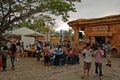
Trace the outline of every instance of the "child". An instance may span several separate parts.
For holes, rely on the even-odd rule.
[[[92,51],[91,47],[89,43],[86,43],[86,47],[83,51],[82,53],[84,57],[84,63],[83,76],[82,78],[84,79],[86,74],[88,75],[86,76],[89,76],[90,66],[91,68],[92,56]]]
[[[101,46],[99,45],[97,48],[99,49],[95,50],[94,54],[95,56],[95,74],[98,75],[99,75],[100,79],[101,79],[103,75],[102,72],[102,58],[104,55],[104,51],[103,51]],[[99,74],[98,72],[99,69]]]

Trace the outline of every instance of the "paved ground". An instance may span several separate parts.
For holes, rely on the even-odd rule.
[[[20,58],[20,60],[16,62],[16,68],[13,72],[12,68],[11,70],[10,61],[8,57],[8,62],[7,71],[5,72],[1,72],[0,70],[0,80],[82,80],[84,79],[81,79],[82,75],[83,65],[83,61],[81,60],[80,62],[82,63],[74,65],[56,66],[44,66],[42,60],[41,62],[37,62],[35,58]],[[113,58],[112,64],[112,68],[110,68],[106,66],[105,65],[106,60],[104,58],[103,65],[103,80],[120,80],[120,58]],[[100,79],[94,75],[94,61],[93,61],[90,73],[90,76],[85,78],[84,80],[98,80]]]

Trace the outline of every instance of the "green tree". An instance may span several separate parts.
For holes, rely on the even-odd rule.
[[[73,2],[77,1],[81,1],[79,0],[0,0],[0,35],[7,29],[13,27],[13,26],[11,25],[16,24],[19,22],[17,21],[25,20],[25,19],[30,17],[34,15],[35,14],[40,13],[38,14],[43,14],[43,12],[48,12],[46,13],[52,14],[57,16],[61,16],[63,21],[67,21],[68,16],[69,18],[68,12],[71,11],[76,11],[74,6]]]
[[[22,26],[27,27],[41,33],[46,34],[47,40],[48,43],[50,41],[51,33],[54,32],[55,26],[56,28],[55,24],[56,24],[54,19],[53,19],[48,15],[41,15],[38,17],[33,17],[32,20],[34,22],[31,22],[30,18],[28,21],[24,21],[17,25],[16,26],[20,27],[24,27]]]
[[[17,27],[15,28],[27,27],[38,32],[44,33],[44,34],[49,31],[51,32],[52,30],[53,32],[56,26],[56,23],[54,19],[53,19],[47,15],[41,15],[38,17],[31,17],[33,18],[26,20],[21,21],[23,22],[19,22],[19,24],[13,25]]]
[[[66,30],[67,31],[63,31],[63,34],[65,38],[68,38],[73,41],[73,32],[72,34],[73,30],[74,29],[68,29],[68,31]]]
[[[54,37],[60,37],[60,33],[56,31],[55,31],[51,33],[51,36]]]

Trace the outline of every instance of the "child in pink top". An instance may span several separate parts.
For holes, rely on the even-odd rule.
[[[96,66],[95,72],[97,76],[98,74],[101,79],[103,75],[102,72],[102,58],[104,54],[104,51],[103,51],[101,46],[100,45],[96,48],[99,48],[94,52],[95,58],[95,68]],[[99,69],[99,74],[98,72]]]

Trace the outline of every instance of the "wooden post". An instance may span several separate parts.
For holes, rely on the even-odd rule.
[[[75,49],[77,52],[78,54],[79,50],[79,27],[78,26],[74,26],[72,27],[74,31],[74,39],[72,48],[76,48]]]

